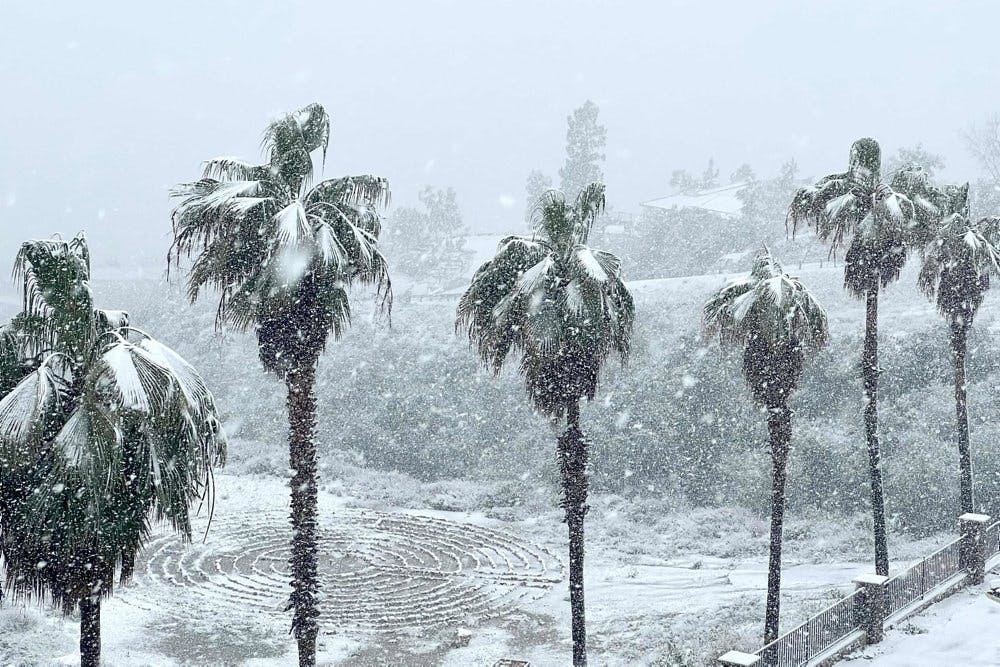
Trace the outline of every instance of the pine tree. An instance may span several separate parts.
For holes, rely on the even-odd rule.
[[[606,128],[598,122],[599,108],[594,102],[587,100],[583,105],[575,110],[567,119],[568,124],[565,165],[560,170],[561,189],[568,201],[573,201],[588,184],[604,180],[603,167],[607,135]]]
[[[469,230],[464,224],[453,188],[439,189],[427,186],[418,195],[424,210],[408,207],[396,209],[384,231],[384,252],[397,270],[415,279],[424,280],[437,287],[444,287],[455,280],[466,277],[465,271],[472,254],[465,248]]]
[[[543,172],[537,169],[531,171],[527,177],[525,191],[526,196],[525,205],[525,221],[530,223],[536,209],[539,201],[544,193],[553,188],[553,182],[551,178]]]

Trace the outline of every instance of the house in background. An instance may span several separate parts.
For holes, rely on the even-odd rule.
[[[680,192],[641,203],[642,207],[664,211],[688,209],[698,209],[729,217],[740,217],[743,203],[738,194],[748,187],[749,182],[738,182],[729,185],[697,191]]]

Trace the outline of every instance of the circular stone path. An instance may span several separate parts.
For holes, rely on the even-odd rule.
[[[419,630],[457,624],[470,624],[500,616],[523,600],[536,598],[563,578],[562,564],[551,552],[505,532],[476,525],[417,515],[350,509],[320,515],[319,560],[321,623],[325,631],[393,632],[408,628]],[[216,616],[227,612],[238,614],[266,612],[284,616],[290,590],[288,562],[290,531],[288,514],[274,511],[214,517],[206,542],[184,543],[173,533],[152,538],[137,563],[134,583],[121,591],[118,597],[128,604],[145,609],[158,609],[174,604]]]

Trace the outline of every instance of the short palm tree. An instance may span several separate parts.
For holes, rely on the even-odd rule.
[[[521,353],[520,367],[529,396],[537,409],[554,420],[565,418],[567,428],[558,441],[558,459],[562,476],[563,504],[569,531],[570,587],[574,665],[586,665],[586,644],[583,573],[584,557],[584,518],[586,511],[588,446],[579,425],[579,401],[594,397],[601,367],[613,351],[624,361],[628,354],[634,316],[633,300],[622,282],[619,260],[612,254],[586,246],[592,225],[604,206],[604,185],[595,182],[586,187],[573,202],[567,202],[561,192],[552,189],[543,195],[536,208],[540,234],[530,237],[509,236],[500,243],[495,257],[481,266],[458,304],[457,329],[467,329],[470,340],[488,367],[498,374],[511,352]]]
[[[709,335],[718,335],[722,345],[741,349],[743,353],[743,372],[754,401],[766,409],[773,467],[772,482],[769,572],[765,620],[764,643],[768,644],[777,638],[779,625],[781,557],[787,459],[790,448],[792,411],[790,405],[791,394],[796,389],[807,356],[814,354],[824,346],[829,335],[826,312],[799,280],[786,274],[766,249],[755,256],[750,273],[733,280],[716,292],[704,306],[703,317],[704,327]]]
[[[865,400],[864,423],[869,459],[875,547],[875,568],[878,575],[887,576],[889,566],[877,412],[879,375],[878,346],[878,291],[898,278],[906,259],[907,243],[911,229],[917,224],[917,212],[911,199],[887,185],[881,178],[881,155],[878,143],[868,137],[853,142],[848,171],[825,177],[812,186],[801,188],[794,197],[788,214],[794,230],[803,223],[813,226],[821,240],[831,242],[831,253],[846,245],[844,285],[851,295],[865,299],[866,309],[864,346],[861,365]]]
[[[960,504],[962,513],[974,512],[973,475],[971,460],[967,398],[966,366],[967,336],[993,276],[1000,275],[1000,218],[990,217],[974,222],[969,217],[968,186],[947,186],[936,199],[940,213],[939,222],[930,231],[930,237],[921,249],[922,265],[917,282],[928,297],[935,300],[938,309],[948,322],[954,373],[960,476]]]
[[[356,282],[376,285],[384,307],[391,307],[391,289],[387,266],[377,244],[381,225],[377,208],[389,202],[388,184],[382,177],[362,176],[327,179],[309,187],[313,172],[312,152],[327,149],[331,121],[322,106],[315,103],[272,122],[265,130],[263,144],[269,162],[258,166],[229,157],[208,160],[201,180],[178,186],[172,194],[181,200],[173,215],[174,241],[170,256],[179,264],[181,256],[196,255],[189,273],[189,296],[193,303],[206,286],[218,289],[217,327],[227,323],[239,331],[254,327],[263,368],[282,379],[287,387],[290,436],[292,550],[291,554],[293,629],[297,641],[300,665],[314,665],[318,630],[316,525],[317,479],[315,369],[329,335],[339,338],[350,321],[349,287]]]
[[[16,258],[15,275],[23,283],[24,309],[0,335],[0,384],[9,389],[0,402],[0,551],[6,563],[7,588],[16,596],[48,595],[68,613],[79,606],[81,616],[81,665],[98,665],[100,658],[100,598],[112,594],[116,569],[122,581],[129,580],[138,551],[149,534],[151,520],[166,520],[186,538],[191,536],[189,505],[211,492],[211,467],[224,461],[225,441],[212,396],[199,374],[171,349],[130,325],[123,311],[95,310],[88,281],[90,269],[86,241],[79,237],[67,242],[59,239],[25,242]]]

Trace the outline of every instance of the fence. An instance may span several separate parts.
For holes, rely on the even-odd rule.
[[[849,595],[774,641],[752,654],[761,657],[761,664],[782,667],[805,665],[813,657],[821,654],[845,637],[861,629],[862,619],[862,610],[858,603],[859,591],[855,591]]]
[[[938,550],[915,565],[886,581],[887,599],[886,616],[891,616],[912,603],[923,598],[930,591],[949,579],[963,571],[961,560],[963,539],[959,538]]]
[[[997,553],[1000,553],[1000,520],[985,529],[983,537],[986,547],[986,553],[988,558]]]
[[[749,656],[759,658],[758,667],[804,667],[812,660],[831,650],[853,634],[864,630],[866,615],[861,590],[857,590]],[[886,595],[884,617],[888,618],[933,592],[940,586],[965,570],[962,559],[964,538],[958,538],[885,582]],[[983,554],[987,560],[1000,553],[1000,521],[983,529],[982,539]]]

